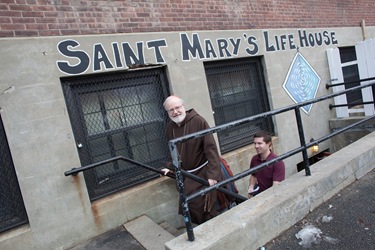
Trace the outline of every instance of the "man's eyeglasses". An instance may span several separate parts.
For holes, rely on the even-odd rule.
[[[183,105],[179,105],[181,106],[178,106],[174,108],[168,110],[167,112],[169,113],[173,113],[175,111],[179,111]]]

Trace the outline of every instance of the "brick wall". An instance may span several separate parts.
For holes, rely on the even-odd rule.
[[[303,28],[326,27],[348,27],[359,26],[361,21],[365,20],[367,26],[375,26],[375,0],[369,0],[287,0],[166,0],[143,0],[129,1],[113,0],[109,1],[97,0],[1,0],[0,7],[0,37],[27,37],[119,33],[182,31],[205,30],[265,29],[270,28]]]

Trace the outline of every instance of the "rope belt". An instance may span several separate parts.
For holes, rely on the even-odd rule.
[[[202,168],[208,164],[208,161],[207,161],[198,167],[194,169],[190,170],[186,170],[187,172],[191,173],[196,171]]]

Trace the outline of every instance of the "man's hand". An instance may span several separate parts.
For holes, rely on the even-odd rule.
[[[256,185],[254,186],[250,184],[249,188],[248,189],[248,197],[249,199],[253,197],[258,194],[259,188],[258,184],[254,184]]]
[[[208,179],[209,185],[211,186],[216,184],[217,182],[217,181],[212,179]]]
[[[164,177],[165,176],[169,173],[173,174],[173,171],[167,168],[164,168],[160,170],[164,173]]]

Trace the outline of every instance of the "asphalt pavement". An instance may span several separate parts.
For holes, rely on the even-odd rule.
[[[123,226],[119,226],[121,227],[116,228],[96,237],[91,239],[76,246],[69,249],[72,250],[129,250],[146,250]]]
[[[337,194],[310,213],[301,221],[264,246],[264,249],[271,250],[294,249],[292,250],[304,249],[355,250],[366,250],[375,249],[375,170],[373,170],[357,181],[342,190]]]

